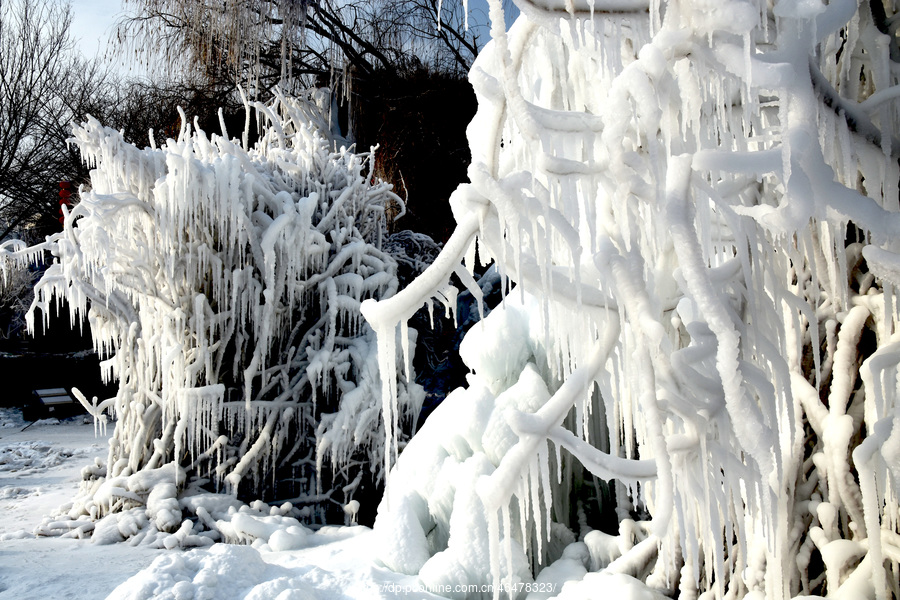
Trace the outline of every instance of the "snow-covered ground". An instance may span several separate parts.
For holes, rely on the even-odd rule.
[[[362,598],[438,598],[416,589],[416,578],[400,575],[376,565],[370,557],[375,540],[371,529],[362,526],[326,528],[308,536],[302,549],[278,552],[239,545],[217,544],[204,549],[168,550],[119,543],[104,545],[87,540],[35,536],[33,532],[44,518],[73,498],[77,491],[81,468],[106,455],[106,436],[96,437],[93,425],[81,419],[39,421],[28,428],[17,409],[0,409],[0,598],[22,600],[30,598],[78,599],[128,598],[288,600]]]
[[[93,425],[76,418],[61,423],[55,420],[41,421],[23,430],[28,424],[16,409],[0,409],[0,598],[103,598],[124,580],[151,563],[161,551],[144,547],[97,545],[86,539],[36,538],[33,532],[45,516],[72,499],[77,490],[81,469],[97,457],[105,457],[107,440],[95,436]]]

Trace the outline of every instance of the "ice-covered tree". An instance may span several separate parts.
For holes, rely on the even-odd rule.
[[[91,167],[91,186],[66,218],[64,231],[31,248],[7,244],[4,255],[21,262],[52,254],[53,262],[38,284],[29,319],[46,318],[64,298],[75,323],[86,313],[105,378],[118,381],[117,396],[103,401],[81,399],[99,421],[111,413],[116,420],[106,467],[89,474],[86,494],[71,511],[95,517],[141,505],[162,505],[156,483],[168,481],[167,499],[207,482],[210,488],[310,506],[309,520],[320,521],[352,499],[362,481],[380,478],[383,431],[374,335],[358,313],[361,300],[387,297],[398,289],[396,260],[381,250],[387,205],[400,202],[388,185],[369,177],[370,156],[339,149],[327,138],[329,94],[317,93],[298,99],[282,97],[254,107],[261,136],[252,148],[248,143],[252,107],[247,107],[248,128],[242,140],[207,134],[184,121],[179,137],[142,150],[125,142],[120,134],[92,119],[74,128],[73,142]],[[414,415],[423,395],[416,386],[400,385]],[[156,525],[160,531],[181,527],[181,510],[172,511]]]
[[[467,388],[453,392],[397,460],[374,529],[386,538],[380,558],[390,567],[415,574],[429,585],[505,582],[540,597],[589,598],[603,590],[645,598],[900,598],[900,342],[897,286],[900,280],[898,183],[900,50],[895,32],[900,8],[895,1],[515,0],[523,14],[507,33],[499,1],[491,0],[493,39],[470,71],[480,108],[468,131],[473,158],[469,178],[452,199],[458,227],[430,269],[389,301],[363,303],[363,312],[378,334],[385,387],[394,371],[396,332],[419,306],[435,298],[452,304],[451,274],[478,295],[473,262],[492,260],[510,288],[505,302],[467,336],[460,351],[472,371]]]

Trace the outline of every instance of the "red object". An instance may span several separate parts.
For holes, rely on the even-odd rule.
[[[70,209],[72,205],[71,197],[73,192],[72,189],[72,183],[69,181],[60,181],[59,184],[60,189],[59,192],[59,203],[60,207],[59,211],[60,213],[59,219],[60,223],[63,223],[65,218],[62,207],[65,206]]]

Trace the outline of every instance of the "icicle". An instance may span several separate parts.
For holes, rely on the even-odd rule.
[[[488,533],[490,560],[490,569],[492,577],[492,581],[497,582],[501,581],[500,550],[500,530],[498,512],[503,512],[503,519],[505,524],[509,520],[508,513],[508,507],[503,507],[499,509],[487,507],[486,513],[488,524]],[[493,600],[499,600],[501,591],[500,586],[493,586]],[[506,534],[509,535],[509,529]]]
[[[409,329],[407,321],[402,321],[400,324],[400,338],[404,364],[404,375],[408,381],[412,381],[414,377],[412,367],[409,338]]]

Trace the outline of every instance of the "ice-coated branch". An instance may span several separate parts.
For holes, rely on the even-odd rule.
[[[493,513],[508,505],[527,462],[531,461],[539,445],[545,444],[548,437],[553,436],[573,404],[579,399],[589,393],[590,386],[608,360],[620,331],[614,319],[607,319],[601,339],[596,341],[596,349],[588,362],[574,371],[555,394],[531,417],[514,412],[510,424],[520,441],[509,449],[492,475],[480,481],[478,491],[486,510]],[[612,469],[601,474],[610,478],[642,479],[655,476],[655,468],[640,463],[632,464],[626,461],[611,460],[605,461]]]
[[[396,326],[402,320],[406,320],[425,304],[426,299],[433,297],[459,265],[464,255],[474,240],[483,216],[477,213],[470,213],[457,227],[434,262],[426,268],[422,275],[401,291],[389,298],[377,302],[372,299],[365,300],[361,305],[361,312],[375,330],[386,330],[390,326]]]
[[[889,143],[895,157],[900,151],[900,138],[890,131],[884,131],[873,123],[868,114],[879,106],[878,105],[895,97],[897,88],[892,88],[880,91],[859,103],[841,96],[822,73],[815,61],[810,59],[810,76],[814,86],[823,103],[846,121],[850,130],[859,135],[878,148],[882,148],[885,144]]]
[[[692,156],[682,156],[670,158],[669,175],[666,182],[667,202],[667,215],[673,239],[673,245],[679,260],[688,293],[696,303],[717,340],[716,365],[724,390],[726,406],[730,413],[737,438],[746,452],[758,462],[763,473],[772,472],[775,467],[775,461],[771,454],[775,444],[774,432],[763,423],[763,415],[753,399],[746,394],[739,358],[740,334],[735,328],[723,301],[707,275],[707,268],[702,262],[702,253],[692,226],[691,203],[688,199]]]

